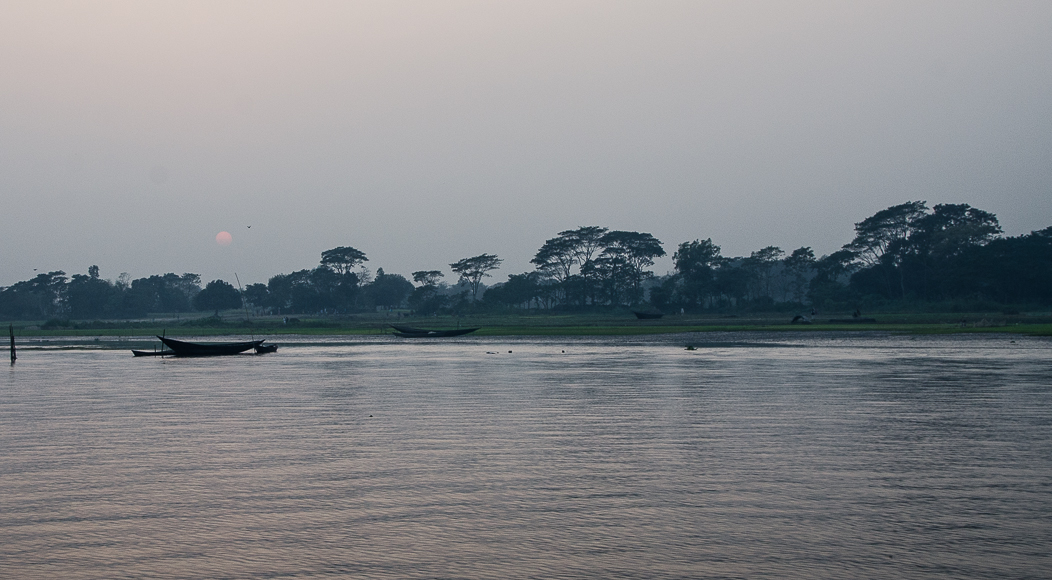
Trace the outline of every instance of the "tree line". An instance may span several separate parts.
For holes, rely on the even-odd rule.
[[[1052,227],[1014,237],[1005,236],[995,215],[966,204],[938,204],[929,208],[925,201],[912,201],[887,208],[855,224],[855,237],[836,252],[818,258],[809,246],[787,252],[776,246],[763,247],[747,256],[725,257],[711,238],[680,243],[673,254],[674,272],[660,277],[645,269],[664,253],[659,242],[647,234],[608,231],[597,226],[565,231],[546,241],[532,260],[536,271],[510,276],[507,283],[485,293],[486,300],[522,308],[573,308],[624,305],[654,308],[661,311],[721,311],[814,308],[853,310],[861,307],[941,304],[956,307],[984,308],[1011,305],[1020,307],[1052,304]]]
[[[439,270],[415,272],[413,278],[419,288],[400,274],[389,274],[379,267],[374,275],[363,264],[369,260],[363,251],[346,246],[323,251],[317,267],[272,276],[266,284],[256,283],[240,289],[223,280],[214,280],[203,286],[200,275],[192,273],[155,275],[134,279],[124,272],[114,280],[102,279],[98,266],[89,267],[87,274],[66,275],[65,271],[51,271],[0,289],[0,317],[10,320],[83,320],[145,317],[152,313],[176,314],[244,308],[258,313],[281,314],[317,313],[338,314],[402,307],[409,304],[425,312],[469,308],[476,302],[484,278],[503,261],[497,256],[486,254],[460,260],[449,265],[460,281],[454,286],[442,283],[443,272]]]
[[[912,201],[887,208],[855,224],[855,238],[834,253],[817,258],[808,246],[787,254],[777,247],[762,248],[747,257],[723,258],[718,247],[709,240],[682,243],[674,256],[677,274],[663,281],[655,299],[683,308],[738,304],[762,307],[783,304],[843,309],[861,306],[948,303],[971,304],[975,309],[997,305],[1052,305],[1052,227],[1014,237],[1005,237],[995,215],[965,204],[939,204],[929,209],[924,201]]]
[[[271,277],[266,284],[256,283],[240,289],[221,279],[203,285],[199,275],[170,273],[134,279],[123,273],[114,281],[101,278],[97,265],[69,277],[62,270],[43,273],[0,290],[0,315],[7,319],[96,319],[145,317],[150,313],[204,312],[238,308],[273,314],[319,313],[342,314],[378,309],[409,308],[421,314],[510,309],[575,310],[628,306],[666,311],[686,311],[797,308],[856,308],[862,305],[960,301],[1004,305],[1052,305],[1052,227],[1014,237],[1005,237],[995,215],[965,204],[939,204],[929,208],[924,201],[912,201],[887,208],[855,224],[855,238],[834,253],[817,258],[809,246],[786,252],[775,246],[763,247],[747,256],[725,257],[711,238],[680,243],[673,254],[674,273],[657,277],[649,268],[667,252],[652,234],[589,226],[563,231],[544,242],[531,261],[535,270],[509,276],[507,282],[487,287],[482,281],[503,262],[498,256],[486,253],[448,264],[457,282],[445,283],[443,270],[416,271],[409,278],[377,269],[375,275],[365,266],[366,254],[350,245],[323,251],[318,266]]]

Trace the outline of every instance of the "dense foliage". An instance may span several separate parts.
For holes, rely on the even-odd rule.
[[[904,304],[1013,306],[1052,305],[1052,227],[1015,237],[1005,237],[994,214],[962,204],[939,204],[929,209],[924,201],[912,201],[887,208],[855,224],[855,238],[833,254],[817,257],[808,246],[788,252],[771,245],[741,257],[724,257],[712,239],[681,242],[672,255],[676,273],[658,278],[649,269],[666,251],[652,234],[589,226],[561,232],[545,242],[532,259],[535,271],[510,275],[507,282],[486,288],[482,281],[503,262],[496,255],[482,254],[449,264],[459,281],[454,285],[442,282],[442,270],[413,271],[412,281],[379,268],[374,278],[365,266],[366,254],[348,245],[323,251],[318,266],[272,277],[267,284],[250,284],[243,292],[223,280],[214,280],[202,289],[200,276],[191,273],[154,275],[133,280],[123,273],[114,281],[102,279],[96,265],[85,274],[66,275],[64,271],[51,271],[0,289],[0,318],[45,320],[139,318],[155,313],[205,312],[244,307],[258,313],[346,313],[376,309],[409,308],[421,314],[486,309],[598,309],[621,306],[676,311],[815,308],[844,309]]]
[[[816,259],[810,248],[799,248],[787,256],[777,247],[766,247],[745,258],[723,258],[711,240],[682,243],[675,255],[676,274],[661,281],[660,287],[650,291],[653,302],[665,308],[699,309],[703,308],[801,306],[849,309],[886,305],[927,304],[988,306],[1005,305],[1052,305],[1052,227],[1016,237],[1003,237],[996,215],[962,204],[939,204],[929,209],[924,201],[912,201],[882,210],[855,225],[856,237],[839,251]]]

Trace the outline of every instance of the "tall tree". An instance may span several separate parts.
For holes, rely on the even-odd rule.
[[[444,276],[443,272],[435,270],[417,271],[412,273],[414,281],[422,286],[413,289],[408,298],[409,307],[421,314],[431,314],[436,312],[445,305],[445,297],[439,294],[438,289],[440,279]]]
[[[201,290],[196,281],[200,279],[196,274],[186,274],[180,276],[170,272],[163,275],[153,275],[147,278],[132,280],[130,288],[125,297],[127,308],[139,315],[143,315],[148,312],[186,312],[191,310],[193,297]]]
[[[174,284],[185,296],[188,304],[192,300],[197,293],[201,291],[201,279],[200,275],[192,273],[183,273]]]
[[[375,278],[365,289],[368,296],[376,306],[391,308],[401,306],[405,300],[414,290],[414,286],[409,281],[399,274],[386,274],[382,268],[378,268]]]
[[[576,243],[576,252],[578,264],[582,265],[590,261],[597,252],[604,247],[604,236],[609,232],[608,228],[596,226],[582,226],[574,230],[567,230],[559,235],[569,235]]]
[[[482,299],[487,302],[494,302],[510,306],[522,306],[528,309],[533,301],[537,299],[540,293],[538,281],[542,275],[537,272],[529,272],[521,274],[512,274],[506,283],[487,289]]]
[[[612,231],[603,235],[601,239],[605,254],[622,256],[637,272],[654,264],[654,258],[660,257],[666,254],[662,247],[661,242],[649,233],[645,233],[625,231]]]
[[[774,296],[772,285],[775,270],[780,264],[784,251],[774,246],[769,246],[751,253],[750,257],[743,261],[743,266],[752,273],[756,286],[753,298],[770,298],[773,302]]]
[[[253,283],[245,287],[244,292],[244,296],[247,303],[257,308],[262,308],[267,306],[270,300],[269,290],[267,285],[260,283]]]
[[[615,230],[608,232],[602,236],[600,240],[604,247],[602,255],[607,258],[622,261],[627,268],[626,274],[630,278],[631,286],[629,301],[635,303],[642,301],[642,281],[651,276],[652,272],[644,270],[654,264],[654,259],[665,255],[661,242],[649,233],[645,233]],[[618,267],[612,270],[618,272]]]
[[[536,265],[539,270],[559,282],[563,282],[571,276],[573,267],[578,264],[577,242],[572,238],[565,235],[566,231],[557,236],[546,241],[530,262]]]
[[[637,272],[621,253],[604,251],[600,256],[587,262],[582,266],[581,277],[586,283],[594,305],[600,303],[621,304],[638,302],[636,290]]]
[[[368,260],[364,253],[352,247],[338,247],[322,252],[321,257],[321,265],[325,266],[342,275],[352,273],[355,268]]]
[[[239,308],[242,306],[241,295],[236,288],[232,285],[222,280],[213,280],[207,284],[205,288],[195,296],[194,305],[198,310],[216,310]]]
[[[789,286],[792,299],[797,302],[803,302],[806,294],[808,280],[808,276],[813,272],[816,259],[813,250],[809,247],[802,247],[795,250],[782,261],[789,278]]]
[[[53,271],[46,273],[40,273],[30,280],[18,282],[4,290],[5,310],[9,310],[11,316],[51,318],[64,314],[67,283],[65,272],[61,271]]]
[[[905,280],[899,267],[908,252],[910,236],[914,233],[916,221],[927,213],[926,201],[912,201],[887,208],[862,221],[855,224],[856,237],[843,248],[852,251],[863,265],[871,269],[865,276],[877,274],[883,282],[885,291],[889,297],[895,295],[895,281],[898,281],[898,297],[906,297]]]
[[[869,267],[883,262],[886,255],[893,255],[896,250],[900,249],[913,230],[914,222],[925,214],[927,210],[926,201],[913,201],[889,207],[855,224],[856,237],[844,248],[854,252],[861,262]]]
[[[1026,235],[995,239],[985,245],[977,246],[953,260],[961,274],[957,290],[957,296],[967,295],[991,297],[1008,304],[1022,304],[1029,303],[1047,305],[1052,304],[1052,226]]]
[[[808,295],[813,305],[822,305],[829,301],[843,301],[849,298],[848,287],[842,282],[850,277],[857,265],[855,252],[843,249],[814,261],[815,275],[810,281]]]
[[[955,292],[955,287],[967,282],[960,277],[963,273],[957,267],[960,263],[956,258],[976,247],[986,245],[1001,234],[1001,228],[995,215],[964,204],[938,204],[933,207],[931,213],[919,217],[913,221],[911,235],[903,247],[901,262],[898,266],[904,289],[919,298],[934,299],[943,299]]]
[[[470,287],[473,301],[477,300],[477,294],[482,278],[491,276],[487,272],[498,269],[503,260],[494,255],[483,254],[475,257],[462,259],[457,262],[449,265],[453,272],[459,275],[461,281],[466,281]]]
[[[949,257],[960,253],[970,247],[984,245],[1003,233],[995,214],[974,208],[967,204],[937,204],[932,209],[932,213],[918,217],[912,224],[911,250],[920,255],[937,259]]]
[[[430,271],[418,271],[412,273],[413,280],[417,283],[426,286],[437,286],[440,278],[444,277],[443,272],[436,270],[432,270]]]
[[[67,286],[66,293],[66,300],[71,318],[80,319],[109,317],[117,313],[120,305],[120,290],[115,287],[108,281],[100,279],[98,266],[91,266],[88,270],[88,275],[74,274]]]
[[[573,268],[582,266],[591,259],[603,245],[602,238],[608,232],[607,228],[596,226],[582,226],[574,230],[566,230],[561,232],[554,238],[547,240],[531,261],[540,270],[547,273],[558,282],[565,282],[573,273]]]
[[[710,295],[714,289],[716,269],[724,262],[720,247],[714,244],[710,238],[703,241],[684,242],[680,244],[677,250],[673,255],[673,261],[681,283],[677,291],[684,303],[693,306],[702,305],[706,297]]]

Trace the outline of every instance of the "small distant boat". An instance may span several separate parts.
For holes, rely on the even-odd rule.
[[[395,330],[394,335],[405,338],[430,338],[451,337],[464,335],[479,330],[481,327],[445,330],[436,330],[422,329],[405,326],[395,325],[389,325]]]
[[[641,320],[652,319],[659,319],[663,317],[663,313],[632,311],[636,318]]]
[[[265,345],[261,344],[253,348],[257,354],[273,353],[277,351],[279,345],[273,344]]]
[[[238,342],[218,343],[201,343],[181,341],[164,337],[158,336],[164,345],[168,347],[174,356],[192,357],[231,355],[238,354],[261,346],[264,340],[258,340]]]

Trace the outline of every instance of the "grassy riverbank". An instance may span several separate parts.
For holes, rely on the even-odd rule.
[[[146,319],[119,321],[17,321],[12,323],[18,336],[151,336],[163,333],[170,336],[261,335],[299,334],[304,335],[374,335],[391,333],[390,323],[427,328],[482,327],[474,336],[543,336],[632,335],[687,332],[742,331],[827,332],[874,331],[931,334],[1000,332],[1052,337],[1052,313],[880,313],[864,316],[873,321],[857,323],[848,315],[814,316],[812,324],[791,324],[792,317],[782,313],[754,313],[738,315],[706,315],[674,314],[655,320],[638,320],[629,312],[570,314],[484,314],[460,316],[416,317],[395,313],[371,313],[346,316],[290,317],[273,316],[253,317],[246,322],[243,311],[228,311],[217,317],[193,317],[159,314]]]

